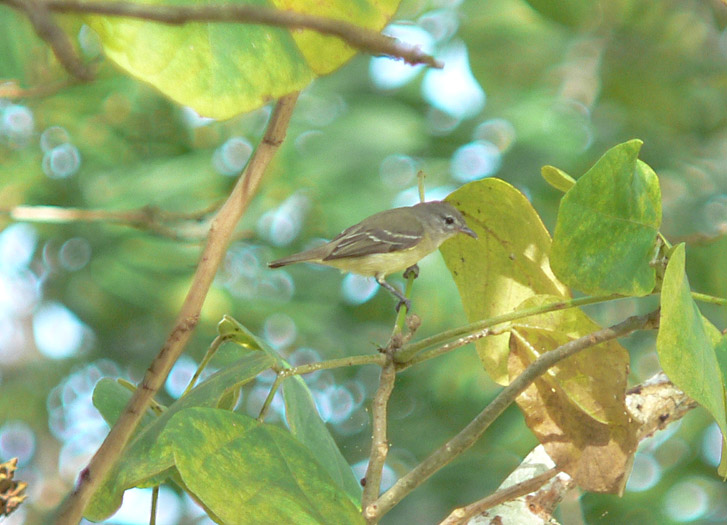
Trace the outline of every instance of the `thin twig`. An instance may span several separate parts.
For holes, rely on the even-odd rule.
[[[404,363],[397,363],[397,371],[402,371],[410,367],[430,359],[435,358],[480,339],[492,335],[498,335],[506,331],[499,329],[491,329],[487,328],[480,331],[461,338],[436,348],[421,352],[412,359]]]
[[[379,353],[374,354],[368,354],[356,356],[352,356],[305,364],[283,369],[278,373],[285,378],[297,375],[302,375],[312,373],[321,370],[327,370],[344,367],[364,365],[377,365],[383,367],[386,363],[386,355]]]
[[[544,305],[510,312],[487,319],[474,322],[461,327],[449,330],[407,345],[396,354],[395,359],[399,364],[405,363],[411,359],[419,352],[427,348],[440,345],[461,337],[476,333],[484,329],[508,322],[544,313],[620,299],[626,297],[615,295],[592,296],[575,299],[568,299]]]
[[[394,387],[396,372],[395,364],[389,353],[387,362],[381,371],[379,386],[373,400],[372,405],[373,432],[370,456],[365,476],[362,482],[364,486],[362,497],[362,506],[364,518],[370,523],[374,522],[378,513],[375,502],[380,492],[382,474],[389,448],[387,433],[387,412],[388,402]]]
[[[63,505],[56,522],[60,525],[77,525],[87,504],[117,459],[140,420],[151,399],[164,383],[173,365],[181,354],[199,320],[200,311],[220,264],[223,259],[235,228],[257,190],[267,167],[283,141],[298,95],[294,93],[278,100],[262,142],[257,148],[230,195],[211,223],[207,243],[204,249],[192,283],[173,328],[165,343],[147,371],[141,385],[133,395],[126,408],[87,467],[80,475],[76,488]]]
[[[88,222],[102,222],[125,225],[142,230],[147,230],[156,234],[178,240],[201,240],[205,238],[209,227],[202,220],[220,206],[216,203],[213,207],[209,207],[199,211],[190,213],[175,213],[148,206],[135,210],[122,211],[110,210],[95,210],[49,206],[32,206],[22,205],[9,208],[0,208],[0,215],[6,215],[17,221],[53,223]]]
[[[44,2],[45,8],[55,13],[81,13],[142,19],[170,25],[179,25],[191,22],[234,22],[246,24],[260,24],[293,29],[309,29],[322,34],[335,36],[343,40],[354,48],[376,55],[384,55],[402,59],[410,64],[424,64],[434,67],[440,68],[444,65],[431,56],[423,53],[419,47],[400,42],[393,38],[342,20],[317,16],[289,10],[280,10],[257,5],[245,4],[211,5],[147,5],[124,2],[94,2],[70,0],[48,0]],[[17,0],[0,0],[9,3]]]
[[[531,493],[539,489],[560,471],[556,468],[552,468],[545,472],[532,478],[500,490],[478,501],[463,507],[456,509],[444,520],[439,525],[458,525],[467,521],[472,517],[485,511],[490,508],[500,504]]]
[[[460,432],[399,480],[375,503],[377,513],[376,518],[380,518],[407,495],[439,469],[443,467],[476,442],[495,419],[514,402],[517,397],[541,375],[557,363],[587,348],[628,334],[636,330],[654,326],[658,321],[658,310],[646,315],[631,317],[620,323],[574,340],[541,355],[521,374],[502,390],[494,400]]]
[[[37,35],[47,43],[63,67],[73,76],[84,81],[91,81],[94,76],[93,70],[83,63],[73,46],[69,37],[58,25],[54,20],[46,3],[41,0],[1,0],[9,5],[25,13],[32,25]]]

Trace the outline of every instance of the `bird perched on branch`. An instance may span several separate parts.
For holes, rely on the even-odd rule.
[[[452,205],[443,201],[430,201],[411,206],[392,209],[377,213],[346,229],[329,242],[315,248],[273,261],[267,265],[272,269],[296,263],[307,262],[329,266],[364,276],[373,276],[379,284],[398,298],[397,311],[403,303],[410,310],[410,302],[401,292],[385,280],[386,276],[415,266],[418,261],[435,250],[446,240],[461,232],[475,239],[477,235],[470,229],[461,213]]]

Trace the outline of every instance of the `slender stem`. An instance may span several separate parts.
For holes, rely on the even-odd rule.
[[[158,503],[159,489],[159,485],[153,487],[152,492],[151,507],[150,514],[150,518],[149,525],[156,525],[156,521]]]
[[[362,497],[362,503],[363,514],[368,523],[375,523],[378,512],[376,508],[375,501],[380,492],[382,474],[389,448],[387,433],[387,416],[388,402],[394,387],[396,372],[395,364],[391,356],[387,355],[387,362],[381,370],[380,382],[372,404],[373,433],[370,457],[365,476],[365,482]]]
[[[616,295],[585,297],[577,299],[570,299],[511,312],[465,325],[455,329],[449,330],[407,345],[396,354],[395,359],[398,363],[404,363],[411,359],[420,351],[433,346],[440,345],[457,338],[475,333],[499,324],[539,314],[570,308],[593,304],[624,298],[624,297]]]
[[[386,362],[386,356],[380,353],[347,357],[306,364],[284,369],[280,371],[280,375],[286,378],[291,376],[308,374],[320,370],[325,370],[351,366],[366,365],[373,365],[384,366]]]
[[[225,342],[225,337],[217,336],[210,345],[206,353],[184,391],[181,397],[184,397],[194,386],[202,373],[221,345]]]
[[[217,202],[214,206],[192,213],[172,213],[149,206],[140,209],[124,211],[108,210],[95,210],[49,206],[30,206],[24,205],[7,208],[0,208],[0,215],[6,215],[17,221],[55,223],[84,222],[103,222],[126,225],[141,230],[147,230],[157,234],[177,240],[199,240],[205,238],[207,227],[201,220],[220,206]],[[194,224],[168,225],[170,223],[179,223],[183,221]]]
[[[439,356],[466,345],[480,339],[490,335],[497,335],[503,332],[499,330],[487,329],[483,330],[430,350],[424,351],[414,357],[410,360],[404,363],[397,363],[397,371],[401,371],[425,361]]]
[[[727,306],[727,299],[713,296],[696,292],[691,292],[691,295],[694,300],[718,305],[721,306]]]
[[[559,469],[554,467],[541,474],[496,492],[478,501],[461,508],[455,510],[444,520],[438,525],[456,525],[464,523],[477,514],[480,514],[493,507],[531,493],[539,489],[555,476],[559,473]]]
[[[257,418],[258,422],[263,422],[265,417],[280,386],[285,378],[280,372],[271,386],[270,390],[262,406],[259,414]]]
[[[406,304],[401,303],[396,317],[392,337],[400,333],[401,335],[408,311]],[[413,284],[416,277],[416,272],[412,271],[408,271],[408,273],[404,295],[408,299],[410,300],[413,289]]]
[[[396,482],[375,504],[377,519],[381,517],[413,490],[433,474],[475,443],[495,419],[529,386],[541,375],[557,363],[589,347],[623,336],[636,330],[654,326],[658,321],[658,310],[646,315],[631,317],[622,322],[571,341],[553,350],[543,353],[521,374],[499,393],[497,397],[459,433],[438,449],[416,467]]]
[[[77,525],[87,504],[106,476],[134,431],[151,400],[164,383],[173,365],[181,354],[199,320],[200,311],[220,264],[224,257],[235,228],[257,190],[267,167],[283,140],[298,96],[295,92],[278,100],[263,138],[229,197],[211,222],[207,243],[202,253],[194,278],[176,321],[166,341],[148,369],[140,387],[136,391],[123,412],[87,467],[80,475],[76,488],[64,503],[56,521],[57,525]]]
[[[73,45],[67,33],[55,22],[47,5],[44,1],[30,0],[3,0],[3,2],[25,13],[37,35],[47,43],[60,63],[70,74],[83,81],[89,81],[93,79],[94,74],[92,69],[82,62]]]

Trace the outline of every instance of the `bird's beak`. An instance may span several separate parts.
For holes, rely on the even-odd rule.
[[[473,238],[473,239],[477,239],[478,237],[476,233],[468,227],[464,227],[459,230],[459,231]]]

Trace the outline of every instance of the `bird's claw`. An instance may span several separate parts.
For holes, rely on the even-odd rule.
[[[414,264],[406,269],[403,274],[404,279],[408,279],[411,274],[415,278],[419,277],[419,268],[417,264]]]
[[[412,311],[411,310],[411,304],[410,300],[406,299],[400,299],[395,308],[397,314],[402,306],[402,305],[406,306],[408,312]]]

